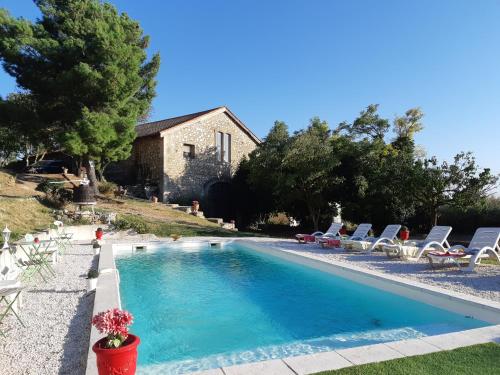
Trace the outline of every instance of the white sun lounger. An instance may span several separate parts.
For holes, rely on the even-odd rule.
[[[351,245],[351,244],[365,240],[373,224],[363,223],[359,224],[354,233],[350,236],[346,238],[341,239],[341,246],[345,249]]]
[[[449,248],[450,246],[447,239],[452,229],[451,226],[434,226],[424,240],[418,241],[406,241],[403,246],[413,246],[418,248],[418,249],[414,257],[406,258],[409,260],[418,261],[425,253],[435,249]],[[402,256],[402,250],[400,245],[394,244],[396,245],[386,245],[385,247],[387,255],[391,257],[398,256]]]
[[[448,249],[441,247],[440,249],[440,253],[430,253],[426,255],[432,265],[436,264],[442,264],[450,261],[456,264],[460,270],[462,269],[458,260],[461,258],[469,259],[469,264],[466,271],[473,272],[476,264],[480,264],[482,258],[490,257],[497,260],[500,264],[500,247],[498,243],[500,239],[500,227],[483,227],[477,229],[468,247],[467,248],[461,245],[456,245]]]
[[[368,237],[362,241],[371,242],[371,246],[363,252],[369,253],[375,249],[378,245],[387,244],[392,244],[398,233],[402,225],[396,224],[392,224],[386,226],[386,227],[379,237],[375,238],[376,237]]]
[[[319,237],[326,236],[328,237],[337,236],[343,224],[341,223],[332,223],[328,229],[325,233],[318,231],[311,234],[298,234],[294,237],[300,242],[316,242],[314,241],[307,241],[308,238],[312,239],[313,238],[317,239]]]
[[[359,224],[354,233],[346,240],[355,241],[359,241],[364,240],[367,236],[372,226],[372,224],[364,223],[360,224]]]

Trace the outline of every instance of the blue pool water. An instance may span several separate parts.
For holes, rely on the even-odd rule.
[[[168,247],[131,256],[117,256],[116,260],[121,280],[120,288],[123,307],[132,312],[135,318],[131,331],[141,337],[138,373],[179,374],[222,366],[309,353],[443,333],[485,326],[489,324],[373,288],[268,255],[255,252],[237,244],[230,244],[221,249],[211,249],[206,246],[195,248]]]

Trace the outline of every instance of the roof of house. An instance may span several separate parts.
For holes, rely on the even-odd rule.
[[[185,115],[166,119],[147,123],[140,124],[136,126],[137,138],[157,135],[166,130],[182,124],[187,124],[191,122],[195,122],[205,115],[210,116],[214,114],[225,112],[231,119],[257,143],[262,141],[249,129],[226,107],[222,106],[203,111]]]

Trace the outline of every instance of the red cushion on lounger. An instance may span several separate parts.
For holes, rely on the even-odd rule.
[[[304,235],[303,240],[306,242],[314,242],[316,241],[316,237],[312,235]]]
[[[315,236],[307,234],[296,234],[296,236],[295,236],[298,241],[311,242],[315,242],[316,238]]]
[[[331,247],[340,248],[341,246],[341,241],[338,239],[325,239],[321,242],[325,245]]]
[[[463,257],[467,255],[467,254],[459,252],[451,252],[445,251],[447,252],[429,252],[430,255],[441,257]]]

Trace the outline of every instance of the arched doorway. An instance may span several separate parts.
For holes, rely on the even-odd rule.
[[[233,189],[230,181],[218,180],[210,182],[206,185],[204,190],[205,192],[203,202],[203,210],[205,217],[213,217],[222,218],[226,221],[234,219]]]

